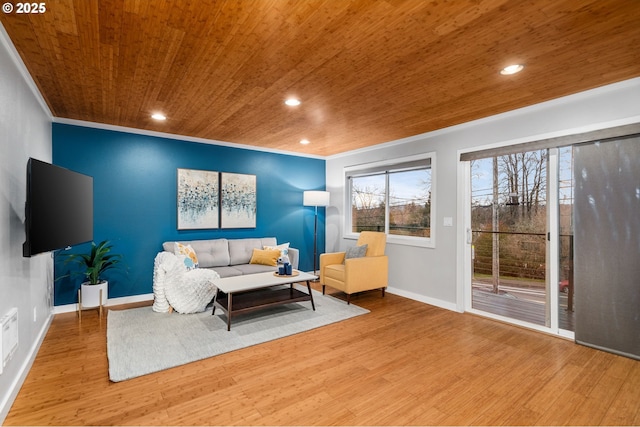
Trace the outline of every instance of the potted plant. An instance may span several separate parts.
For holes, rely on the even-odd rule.
[[[80,299],[79,303],[84,308],[96,307],[106,305],[108,294],[108,282],[102,278],[102,274],[106,271],[113,268],[119,264],[123,255],[110,253],[113,246],[106,239],[98,244],[91,242],[91,251],[87,254],[69,254],[64,264],[71,263],[76,264],[85,271],[81,272],[86,276],[87,280],[81,284]]]

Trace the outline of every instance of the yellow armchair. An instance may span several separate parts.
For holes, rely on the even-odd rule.
[[[381,289],[383,298],[388,284],[388,257],[384,254],[386,243],[386,234],[381,232],[362,231],[356,246],[367,244],[366,256],[362,257],[345,259],[346,252],[325,253],[320,255],[320,281],[324,295],[326,286],[330,286],[347,294],[347,302],[350,303],[350,294],[375,289]]]

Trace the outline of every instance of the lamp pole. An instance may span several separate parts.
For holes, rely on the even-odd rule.
[[[318,264],[317,238],[318,220],[318,207],[323,206],[328,206],[330,201],[330,193],[326,191],[303,191],[303,206],[312,206],[315,208],[314,215],[314,220],[313,261],[314,275],[316,275]]]
[[[315,206],[314,228],[314,275],[316,275],[317,268],[317,232],[318,212],[318,206]]]

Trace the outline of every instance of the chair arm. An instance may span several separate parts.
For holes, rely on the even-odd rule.
[[[320,265],[322,266],[324,265],[343,264],[346,252],[335,252],[333,253],[326,253],[320,254]]]
[[[342,264],[345,258],[346,252],[335,252],[333,253],[326,253],[320,254],[319,262],[320,264],[319,269],[320,283],[324,284],[324,267],[328,265]]]
[[[388,284],[388,256],[373,256],[357,258],[350,258],[345,261],[345,284],[347,293],[353,293],[368,290],[382,288],[386,288]]]

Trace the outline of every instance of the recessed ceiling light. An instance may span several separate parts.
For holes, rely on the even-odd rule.
[[[153,119],[158,121],[162,121],[166,120],[166,116],[164,114],[160,113],[155,113],[150,116],[153,118]]]
[[[500,74],[505,75],[509,75],[517,73],[521,71],[524,67],[523,65],[519,64],[514,64],[508,66],[504,68],[500,71]]]
[[[288,98],[285,102],[286,105],[291,106],[297,106],[301,104],[301,103],[298,99],[294,98]]]
[[[307,139],[302,139],[300,142],[300,144],[306,145],[310,143],[311,142]]]

